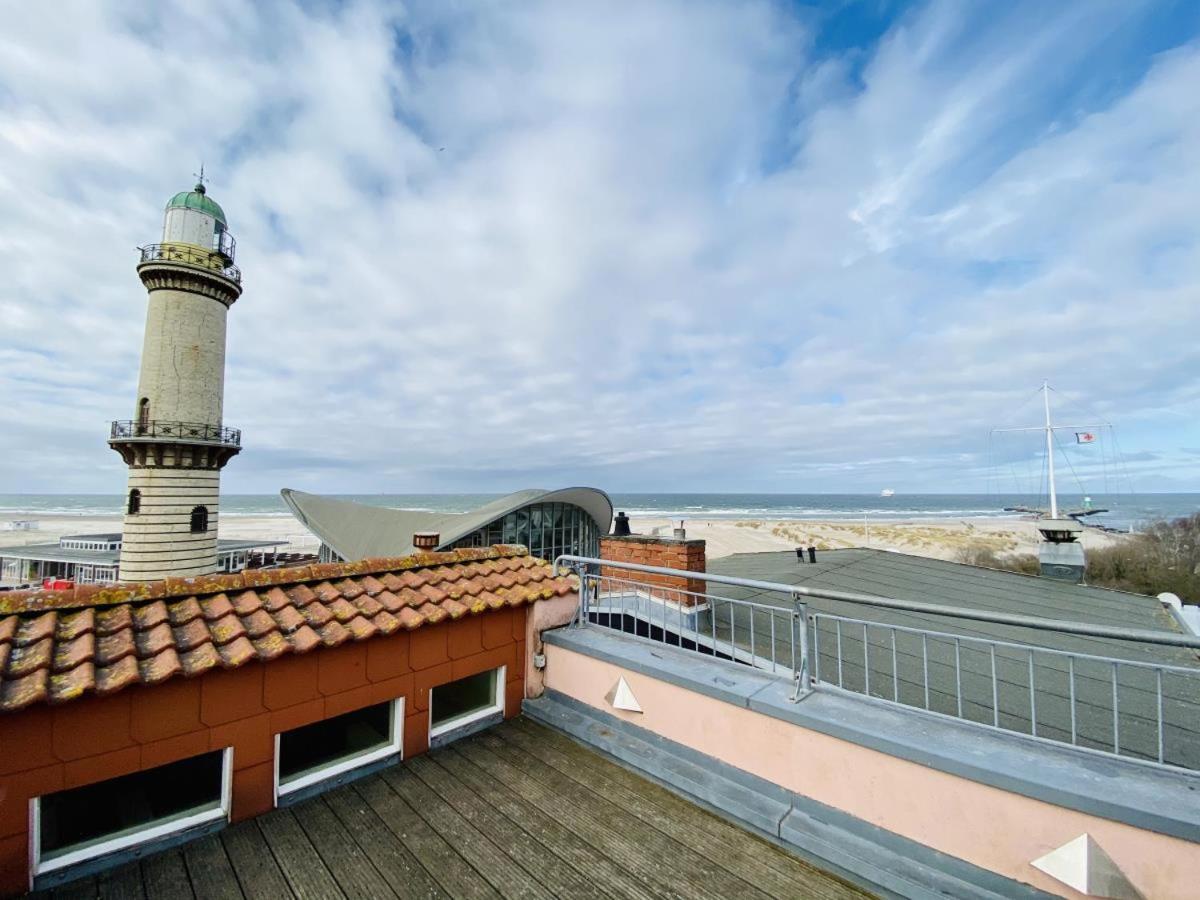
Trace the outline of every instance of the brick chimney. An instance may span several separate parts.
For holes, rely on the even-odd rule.
[[[600,538],[600,559],[700,572],[706,572],[706,542],[702,539],[684,539],[630,534],[621,536],[611,535]],[[702,599],[679,592],[703,593],[707,589],[704,579],[642,573],[601,566],[601,576],[620,578],[662,588],[658,590],[650,589],[652,595],[687,605],[699,603]]]

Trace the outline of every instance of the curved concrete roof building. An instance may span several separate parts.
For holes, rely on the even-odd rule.
[[[606,493],[594,488],[576,487],[555,490],[529,489],[510,494],[469,513],[449,513],[385,508],[283,488],[281,496],[298,520],[322,541],[322,560],[351,560],[402,555],[414,552],[414,533],[437,533],[436,549],[443,550],[504,544],[523,544],[536,556],[550,560],[562,552],[597,556],[599,537],[609,532],[614,505]]]

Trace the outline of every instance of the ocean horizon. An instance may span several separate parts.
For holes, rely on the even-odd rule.
[[[609,494],[616,509],[632,516],[691,520],[813,520],[990,518],[1016,518],[1021,514],[1004,511],[1007,506],[1043,506],[1045,501],[1029,494],[902,494],[886,497],[877,494],[817,493],[618,493]],[[1124,530],[1161,519],[1172,519],[1200,512],[1200,493],[1140,493],[1106,497],[1091,494],[1091,507],[1109,510],[1091,517],[1088,521]],[[18,516],[109,516],[122,514],[122,494],[0,494],[0,519]],[[503,495],[490,493],[398,494],[336,494],[331,496],[376,506],[454,513],[471,511]],[[291,516],[279,494],[221,494],[221,515],[228,517],[255,516]],[[1083,494],[1061,494],[1060,507],[1072,510],[1084,506]]]

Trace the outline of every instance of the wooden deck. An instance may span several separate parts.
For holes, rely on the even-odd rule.
[[[333,898],[349,897],[576,898],[631,897],[646,898],[859,898],[864,893],[584,748],[559,733],[524,719],[518,719],[320,796],[95,877],[68,884],[44,895],[56,898]]]

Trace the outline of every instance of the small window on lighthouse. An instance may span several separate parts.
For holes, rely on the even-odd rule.
[[[129,492],[127,513],[131,515],[138,514],[140,511],[141,494],[139,489],[134,488]]]
[[[138,434],[144,434],[149,422],[149,398],[141,398],[138,407]]]
[[[202,506],[197,506],[192,509],[190,520],[190,531],[194,533],[202,533],[208,531],[208,511],[206,507]]]

